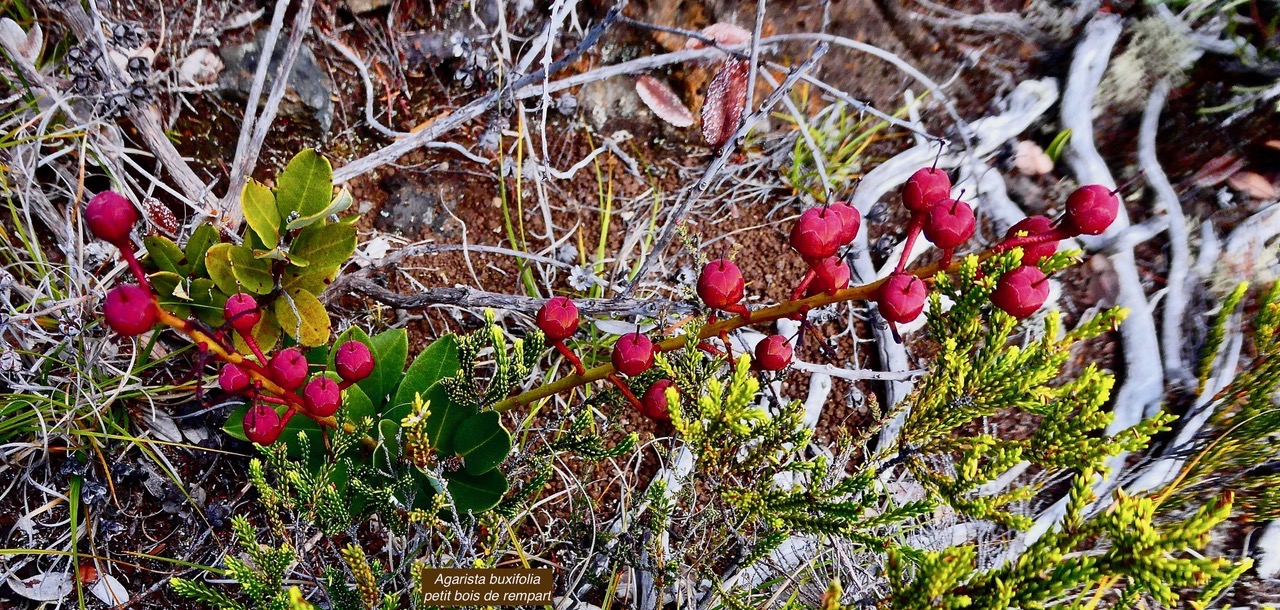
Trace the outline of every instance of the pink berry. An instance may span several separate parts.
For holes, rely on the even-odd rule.
[[[227,363],[222,368],[219,374],[218,381],[219,385],[224,391],[235,394],[245,391],[250,385],[252,381],[250,376],[242,368],[235,364]]]
[[[228,298],[224,306],[224,317],[231,327],[242,334],[248,335],[263,316],[255,299],[251,295],[242,292],[233,295]]]
[[[740,302],[744,296],[744,279],[741,271],[733,262],[726,259],[712,260],[704,266],[699,276],[696,289],[699,296],[712,309],[722,310]]]
[[[1046,275],[1036,266],[1020,266],[1002,275],[990,297],[993,304],[1001,310],[1018,319],[1028,318],[1043,306],[1049,295],[1049,286]]]
[[[308,383],[303,391],[303,399],[309,413],[319,417],[328,417],[336,413],[342,402],[341,390],[335,381],[325,376],[317,376]]]
[[[252,406],[246,413],[243,420],[243,429],[246,436],[250,441],[263,445],[270,445],[278,439],[283,428],[279,414],[267,405],[259,403]]]
[[[768,371],[779,371],[790,365],[793,355],[793,348],[787,339],[781,335],[772,335],[757,343],[755,349],[755,363],[762,369]]]
[[[1005,240],[1015,239],[1020,232],[1028,236],[1037,236],[1053,230],[1053,221],[1047,217],[1038,215],[1028,217],[1013,225],[1006,234]],[[1050,256],[1056,252],[1058,245],[1057,239],[1040,243],[1022,246],[1023,254],[1021,265],[1036,265],[1042,260]]]
[[[654,352],[653,345],[649,338],[638,332],[625,334],[616,342],[611,356],[611,360],[616,370],[630,376],[636,376],[650,369],[654,363]]]
[[[927,291],[923,281],[913,275],[905,273],[894,273],[887,279],[878,292],[877,299],[879,313],[886,320],[892,323],[906,323],[915,320],[922,312],[927,295]]]
[[[368,346],[362,342],[353,340],[345,342],[339,346],[335,355],[335,369],[343,380],[349,382],[357,382],[366,378],[373,372],[375,364],[373,356]]]
[[[135,224],[141,219],[136,208],[120,194],[113,191],[103,191],[92,198],[84,212],[84,218],[91,233],[98,238],[118,246],[128,241],[129,236]]]
[[[823,208],[810,208],[801,214],[790,235],[790,245],[806,260],[818,260],[834,256],[841,245],[842,223],[839,216],[835,213]]]
[[[1069,196],[1066,203],[1066,222],[1083,234],[1100,235],[1114,222],[1118,215],[1120,202],[1117,196],[1105,186],[1095,184],[1080,187]]]
[[[861,219],[860,214],[856,208],[844,202],[835,202],[828,205],[828,210],[835,213],[839,217],[841,222],[840,243],[846,245],[852,242],[855,238],[860,229]]]
[[[913,213],[919,214],[927,212],[935,203],[949,198],[952,185],[946,172],[937,168],[923,168],[918,170],[907,180],[902,190],[902,195],[904,206]]]
[[[834,294],[838,291],[848,287],[851,280],[851,271],[848,265],[841,257],[835,256],[823,260],[814,266],[815,276],[805,293],[810,296],[821,293]]]
[[[571,299],[562,296],[549,299],[539,310],[536,315],[536,323],[550,341],[555,342],[562,341],[572,336],[579,328],[579,316],[577,308]]]
[[[301,386],[305,381],[308,374],[309,366],[302,352],[296,348],[290,348],[281,351],[271,357],[268,366],[268,371],[272,380],[286,390],[292,391]]]
[[[117,286],[107,293],[103,307],[104,318],[108,326],[119,335],[129,337],[136,336],[148,331],[154,326],[157,316],[155,305],[149,291],[137,285],[130,284]]]
[[[932,205],[926,214],[923,229],[924,236],[939,248],[945,250],[953,250],[967,241],[973,236],[975,229],[975,216],[970,204],[954,199],[945,199]]]
[[[670,421],[669,405],[666,393],[667,388],[672,386],[673,382],[667,379],[663,379],[654,383],[645,393],[640,401],[642,414],[655,421]]]

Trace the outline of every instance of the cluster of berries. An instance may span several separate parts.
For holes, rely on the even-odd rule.
[[[832,295],[848,286],[851,278],[851,271],[843,256],[838,255],[840,249],[851,244],[860,230],[861,216],[857,209],[843,202],[836,202],[809,209],[802,213],[790,233],[789,243],[810,268],[792,294],[792,300],[821,293]]]
[[[244,341],[258,359],[256,363],[246,358],[224,364],[218,376],[218,386],[229,394],[246,396],[254,402],[243,418],[243,431],[251,441],[265,445],[275,442],[292,417],[299,412],[318,421],[333,416],[343,403],[342,390],[370,376],[375,365],[373,353],[363,342],[351,340],[339,345],[334,355],[335,369],[341,381],[336,381],[322,371],[312,375],[310,365],[302,351],[296,347],[282,349],[268,358],[262,352],[253,337],[252,330],[261,318],[261,310],[253,297],[245,293],[239,293],[229,298],[223,311],[228,324]],[[277,411],[276,405],[285,407],[283,416]],[[296,393],[301,387],[301,397]]]
[[[1044,216],[1028,217],[1010,228],[1004,240],[991,249],[995,253],[1022,248],[1021,266],[1004,273],[998,280],[990,298],[994,306],[1019,319],[1025,319],[1041,308],[1049,295],[1047,277],[1037,265],[1056,251],[1059,241],[1080,235],[1100,235],[1115,221],[1119,210],[1119,200],[1115,192],[1100,185],[1087,185],[1076,190],[1067,199],[1065,213],[1056,222]],[[914,242],[921,233],[944,252],[940,267],[947,268],[955,249],[971,238],[975,230],[975,217],[972,209],[966,202],[950,198],[951,181],[945,172],[934,167],[919,170],[910,177],[902,190],[903,205],[913,214],[903,252],[895,270],[882,285],[877,296],[878,310],[897,336],[896,325],[916,320],[923,309],[927,294],[923,281],[914,275],[903,272]]]
[[[244,433],[251,441],[266,445],[274,442],[293,415],[300,412],[318,421],[332,417],[342,405],[342,389],[369,376],[374,368],[374,358],[368,347],[359,341],[348,341],[338,347],[333,359],[341,382],[335,381],[321,372],[311,377],[309,363],[299,348],[286,348],[268,358],[256,343],[252,331],[262,318],[262,312],[254,297],[246,293],[238,293],[229,297],[223,309],[226,327],[219,329],[202,328],[197,321],[177,319],[161,310],[129,235],[141,217],[135,207],[117,192],[105,191],[95,196],[85,209],[84,218],[93,235],[116,246],[139,283],[119,285],[107,293],[103,308],[104,321],[118,335],[130,337],[145,333],[161,321],[193,337],[202,354],[211,352],[226,361],[218,376],[219,387],[230,393],[247,396],[254,401],[243,420]],[[256,357],[256,362],[237,352],[227,335],[227,328],[238,334]],[[272,404],[285,407],[282,416]],[[301,387],[302,395],[295,393]]]
[[[564,342],[579,330],[580,316],[576,304],[569,298],[561,296],[550,299],[536,313],[536,323],[552,346],[572,364],[579,375],[585,375],[586,371],[579,358]],[[611,361],[616,372],[631,377],[639,376],[652,368],[655,361],[655,346],[650,338],[638,330],[624,335],[615,343],[611,356]],[[661,421],[670,420],[665,388],[672,386],[670,380],[661,380],[653,384],[639,400],[616,373],[611,373],[608,378],[642,414],[652,419]]]

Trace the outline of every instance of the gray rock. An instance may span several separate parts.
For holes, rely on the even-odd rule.
[[[280,113],[289,117],[315,120],[322,133],[327,133],[333,121],[333,106],[331,95],[333,85],[327,74],[319,65],[311,49],[304,43],[295,62],[288,81],[288,87],[281,104]],[[219,77],[219,86],[225,91],[233,92],[246,99],[251,89],[261,52],[263,31],[251,41],[238,45],[224,47],[218,52],[225,67]],[[288,43],[287,36],[281,36],[272,57],[262,95],[262,101],[266,100]]]
[[[444,181],[430,187],[425,187],[414,180],[395,173],[383,180],[380,185],[388,194],[388,199],[380,209],[373,225],[380,231],[405,235],[417,235],[426,227],[439,236],[443,232],[445,223],[449,218],[454,193],[451,181]]]

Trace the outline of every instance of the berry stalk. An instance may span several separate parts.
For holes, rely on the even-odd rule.
[[[699,341],[721,336],[748,325],[766,323],[793,316],[801,312],[835,303],[854,300],[868,300],[874,297],[885,278],[867,284],[842,289],[833,294],[821,293],[803,299],[790,301],[769,307],[752,311],[750,319],[739,316],[717,321],[702,327],[698,337]],[[504,412],[565,392],[586,384],[608,379],[615,371],[613,364],[603,364],[579,374],[573,374],[498,402],[492,407],[495,411]],[[678,350],[686,345],[686,337],[676,335],[654,345],[654,351],[663,353]],[[959,267],[961,261],[957,261],[945,268],[938,264],[932,264],[914,271],[913,275],[923,278],[929,278],[940,271],[951,271]],[[989,251],[978,256],[985,259],[995,254]]]

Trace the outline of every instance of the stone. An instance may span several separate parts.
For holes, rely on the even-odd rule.
[[[311,49],[304,43],[297,57],[290,75],[285,95],[281,103],[280,114],[315,121],[321,133],[327,133],[333,121],[332,83],[326,71],[320,67]],[[265,30],[252,40],[242,44],[223,47],[219,52],[224,68],[218,79],[219,85],[224,91],[232,92],[246,98],[251,90],[265,35]],[[282,35],[278,41],[269,66],[262,94],[263,104],[267,99],[281,60],[288,44],[287,36]]]

